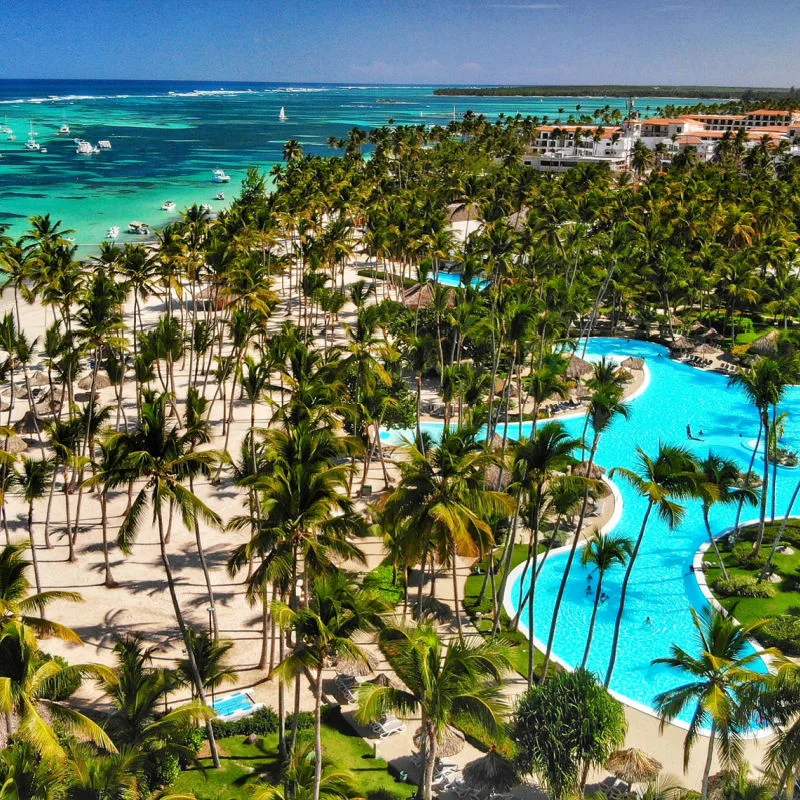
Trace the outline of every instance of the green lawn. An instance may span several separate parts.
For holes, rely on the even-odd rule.
[[[788,655],[800,655],[800,521],[790,521],[782,541],[796,552],[789,554],[777,553],[773,563],[781,582],[770,584],[775,590],[775,596],[770,598],[724,597],[715,591],[715,596],[726,609],[741,622],[745,624],[762,620],[772,620],[756,635],[764,646],[776,645]],[[759,563],[755,565],[744,564],[736,556],[727,542],[720,543],[723,561],[730,575],[758,577],[765,559],[769,553],[775,536],[781,524],[777,521],[775,525],[767,524]],[[749,527],[741,531],[740,541],[754,542],[758,527]],[[706,570],[707,579],[710,586],[722,575],[719,567],[711,567]],[[710,549],[704,559],[713,564],[717,563],[716,555]]]
[[[210,769],[210,759],[202,760],[206,770],[186,769],[170,787],[170,793],[192,793],[200,800],[251,800],[253,790],[262,783],[278,785],[277,734],[261,737],[257,745],[247,745],[244,735],[219,739],[222,755],[222,768],[218,770]],[[353,782],[360,795],[368,800],[405,800],[411,793],[411,787],[398,782],[389,774],[387,762],[372,757],[372,748],[351,730],[344,719],[337,722],[323,724],[323,746],[326,758],[333,768],[350,772],[353,776]],[[314,732],[304,731],[300,736],[312,736]]]

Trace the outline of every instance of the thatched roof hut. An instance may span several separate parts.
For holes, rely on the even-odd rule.
[[[642,750],[637,748],[629,748],[616,751],[611,755],[606,765],[608,770],[617,777],[629,784],[638,783],[649,783],[657,778],[662,768],[662,764]]]
[[[16,454],[22,452],[27,448],[27,444],[23,438],[17,435],[12,435],[6,440],[4,436],[0,441],[0,447],[4,449],[9,453]]]
[[[28,410],[18,422],[16,423],[15,428],[18,433],[36,434],[42,431],[44,427],[44,421],[33,413],[32,411]]]
[[[680,335],[675,337],[674,341],[670,343],[670,349],[674,351],[688,351],[693,349],[695,345],[685,337]]]
[[[429,308],[433,303],[433,288],[428,284],[418,284],[403,291],[402,301],[406,307],[412,310],[416,310],[419,308]],[[455,304],[454,300],[455,294],[452,289],[448,289],[446,303],[448,308],[452,308]]]
[[[517,785],[518,781],[513,765],[496,751],[493,745],[486,755],[466,765],[463,772],[465,782],[470,786],[476,789],[490,794],[507,792]]]
[[[587,472],[589,464],[588,461],[584,461],[574,466],[572,470],[573,474],[583,477],[587,477]],[[597,480],[601,479],[605,472],[603,468],[597,464],[593,463],[588,477]]]
[[[507,218],[507,221],[510,227],[514,229],[516,232],[520,232],[526,228],[528,219],[530,213],[530,209],[524,206],[519,211],[514,213]]]
[[[46,386],[49,382],[47,376],[44,372],[38,370],[33,372],[30,376],[29,383],[31,387],[35,387]]]
[[[754,341],[749,348],[749,352],[764,356],[769,356],[774,355],[777,351],[777,342],[779,335],[779,330],[774,330]]]
[[[716,355],[721,351],[717,348],[709,344],[705,343],[696,347],[694,351],[699,354],[708,355]]]
[[[644,358],[638,357],[633,357],[631,356],[624,359],[620,364],[621,367],[628,370],[642,370],[644,367]]]
[[[439,757],[451,757],[457,755],[465,746],[465,739],[464,734],[460,731],[450,726],[446,726],[442,738],[437,747],[437,753]],[[415,747],[419,750],[424,750],[426,742],[426,733],[424,727],[419,727],[415,732],[412,740]]]
[[[569,363],[566,370],[566,377],[571,380],[576,380],[586,375],[593,373],[594,369],[591,363],[577,356],[574,355],[569,358]]]
[[[104,373],[98,372],[95,378],[95,390],[100,390],[108,387],[112,385],[109,377]],[[92,375],[90,374],[81,379],[78,383],[78,388],[85,390],[90,390],[92,385]]]
[[[467,203],[451,203],[446,208],[449,222],[463,222],[480,220],[480,210],[475,204]]]

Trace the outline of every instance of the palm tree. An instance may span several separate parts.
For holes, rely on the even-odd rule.
[[[452,642],[446,648],[432,624],[424,622],[415,627],[390,626],[381,631],[378,646],[405,688],[366,683],[360,688],[357,718],[362,723],[373,721],[388,713],[397,712],[404,716],[420,715],[424,739],[425,770],[421,790],[423,800],[431,800],[433,779],[438,745],[450,726],[458,724],[459,720],[469,720],[478,725],[491,736],[499,734],[509,708],[502,691],[503,677],[511,667],[508,644],[500,638],[484,640],[478,637]]]
[[[236,677],[233,669],[224,663],[225,657],[233,647],[233,641],[215,639],[209,632],[188,626],[188,631],[192,646],[192,650],[203,687],[211,691],[212,695],[223,683],[236,683]],[[176,670],[182,683],[191,687],[193,700],[196,696],[192,670],[188,659],[180,659],[176,665]]]
[[[352,775],[346,772],[332,770],[324,765],[321,777],[317,785],[317,764],[314,745],[311,741],[304,741],[297,744],[281,774],[284,788],[272,785],[265,785],[255,788],[253,796],[254,800],[312,800],[317,797],[321,800],[356,800],[360,796]]]
[[[50,460],[31,458],[23,455],[20,462],[21,468],[13,481],[19,486],[20,494],[27,504],[28,508],[27,523],[31,556],[37,592],[42,593],[33,529],[34,521],[34,503],[46,495],[51,484],[54,466]]]
[[[628,408],[622,401],[622,389],[619,385],[603,383],[593,392],[588,410],[588,420],[593,430],[593,438],[585,473],[587,477],[591,476],[592,468],[601,437],[616,416],[627,418]],[[546,678],[557,627],[560,609],[570,572],[581,535],[588,505],[591,484],[588,480],[584,489],[581,509],[569,553],[555,601],[546,650],[542,674],[542,682]]]
[[[47,607],[56,601],[79,602],[83,599],[78,593],[60,590],[52,590],[30,594],[30,583],[26,575],[27,569],[32,565],[24,557],[25,544],[6,545],[0,552],[0,620],[17,622],[30,629],[39,636],[53,636],[69,642],[80,643],[81,639],[73,630],[59,623],[45,619],[43,615]]]
[[[511,512],[514,503],[507,494],[485,488],[485,470],[494,459],[476,439],[476,431],[464,428],[445,429],[437,446],[428,448],[427,454],[413,445],[408,448],[408,461],[400,465],[402,477],[397,487],[380,502],[388,520],[405,520],[418,534],[431,558],[438,558],[440,563],[449,563],[452,573],[455,609],[459,637],[463,638],[457,572],[457,556],[475,558],[486,552],[492,541],[492,534],[488,519],[491,514]],[[425,556],[423,552],[423,574]]]
[[[42,660],[37,640],[31,629],[20,622],[4,622],[0,632],[0,713],[5,714],[10,733],[33,746],[42,758],[63,761],[67,753],[50,723],[54,723],[108,751],[115,752],[115,747],[108,735],[94,722],[84,715],[53,698],[58,696],[58,688],[76,676],[88,676],[102,679],[110,675],[108,668],[93,664],[63,666],[54,660]]]
[[[167,550],[167,533],[162,516],[165,503],[179,512],[186,527],[190,529],[198,518],[209,524],[219,526],[221,522],[219,515],[207,506],[182,483],[191,474],[208,473],[217,456],[211,451],[194,452],[190,439],[185,435],[180,435],[176,426],[167,424],[168,395],[153,395],[142,405],[141,415],[135,432],[120,434],[120,446],[128,453],[124,465],[112,486],[127,484],[132,476],[143,480],[143,484],[124,519],[117,536],[117,544],[126,555],[130,553],[149,506],[159,537],[160,555],[177,624],[186,649],[198,696],[205,704],[205,694],[194,657],[188,631],[178,597],[174,578]],[[215,767],[219,767],[219,759],[211,723],[207,721],[206,727]]]
[[[710,510],[715,505],[728,505],[736,503],[756,504],[758,500],[758,492],[751,487],[742,485],[742,476],[735,461],[710,453],[705,459],[698,463],[699,478],[697,488],[698,494],[702,501],[703,515],[706,531],[717,557],[723,576],[727,580],[728,576],[726,568],[719,551],[716,540],[712,532],[709,519]]]
[[[786,382],[779,362],[769,358],[760,358],[751,367],[741,370],[729,378],[729,385],[741,388],[749,402],[754,406],[759,416],[760,434],[763,434],[763,467],[758,535],[754,547],[753,556],[757,555],[760,550],[764,536],[769,480],[769,430],[770,426],[769,409],[779,403],[785,390]]]
[[[708,783],[715,747],[726,767],[732,767],[741,761],[744,736],[750,725],[753,707],[743,699],[747,697],[746,687],[763,676],[752,667],[763,657],[777,654],[774,649],[754,653],[749,643],[750,636],[765,625],[763,621],[742,625],[723,612],[709,606],[701,612],[691,609],[700,655],[692,655],[676,645],[671,646],[671,657],[657,659],[652,663],[666,665],[686,675],[690,681],[657,695],[656,706],[662,719],[661,728],[689,707],[696,706],[684,740],[684,768],[688,766],[691,751],[701,731],[711,723],[700,797],[704,800],[708,797]]]
[[[308,671],[313,672],[315,691],[315,772],[313,800],[319,800],[322,778],[322,671],[328,659],[340,659],[360,663],[368,663],[367,653],[353,641],[353,636],[382,626],[381,614],[389,608],[375,593],[361,589],[346,575],[339,573],[316,580],[309,607],[295,611],[285,604],[277,602],[273,612],[280,627],[285,630],[291,629],[295,642],[294,648],[274,670],[282,682],[287,683]]]
[[[633,543],[628,537],[598,533],[586,544],[581,553],[581,562],[584,567],[593,566],[597,569],[598,578],[596,586],[593,608],[588,630],[586,645],[581,667],[586,668],[590,652],[593,636],[597,613],[602,595],[603,581],[606,573],[615,565],[625,566],[633,551]]]
[[[697,492],[697,471],[695,459],[686,448],[661,444],[655,458],[648,456],[641,448],[637,447],[638,472],[627,468],[618,467],[611,470],[610,478],[618,474],[632,485],[647,501],[647,505],[633,552],[629,558],[620,593],[620,602],[617,614],[608,666],[604,686],[609,687],[616,660],[622,623],[630,578],[640,550],[651,514],[654,508],[665,523],[672,529],[679,525],[685,512],[685,507],[674,501],[690,497]]]

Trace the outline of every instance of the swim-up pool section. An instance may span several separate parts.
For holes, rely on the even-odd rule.
[[[745,471],[751,452],[745,446],[758,432],[758,416],[739,390],[729,387],[727,375],[701,371],[670,359],[666,350],[658,345],[630,340],[596,338],[589,342],[587,358],[643,356],[651,375],[646,389],[631,401],[629,418],[617,418],[601,439],[595,461],[608,470],[619,465],[636,469],[636,445],[654,455],[660,442],[687,445],[699,458],[711,451],[736,460]],[[653,514],[629,585],[620,644],[611,689],[627,702],[651,713],[656,695],[687,680],[668,667],[652,665],[653,659],[668,656],[672,643],[692,652],[696,650],[690,608],[703,609],[708,604],[690,568],[696,551],[707,541],[699,502],[688,502],[686,516],[678,529],[672,531]],[[594,596],[587,594],[588,572],[575,557],[561,608],[553,650],[556,660],[570,668],[581,664]],[[606,673],[624,569],[615,567],[605,576],[604,587],[609,599],[599,609],[588,667],[602,678]],[[533,638],[546,643],[551,625],[554,601],[568,555],[565,550],[551,554],[537,580]],[[624,481],[616,482],[622,506],[614,532],[636,539],[647,503]],[[800,388],[789,388],[780,411],[789,411],[784,443],[794,450],[800,445]],[[777,513],[784,514],[798,474],[796,469],[778,468]],[[528,587],[520,585],[521,570],[517,568],[503,602],[513,616]],[[736,508],[716,508],[711,510],[711,530],[722,531],[734,524]],[[580,436],[585,421],[582,415],[563,422],[573,436]],[[436,437],[442,424],[425,424],[422,428]],[[398,432],[385,432],[385,440],[396,443],[402,438]],[[702,441],[687,440],[687,423],[697,437],[702,430]],[[508,433],[517,437],[520,428],[515,424]],[[763,464],[757,457],[754,468],[760,474]],[[522,426],[522,435],[530,435],[530,424]],[[687,723],[693,709],[688,709],[681,719]]]

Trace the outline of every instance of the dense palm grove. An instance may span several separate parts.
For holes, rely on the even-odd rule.
[[[450,726],[475,722],[492,736],[512,736],[519,774],[535,774],[556,798],[584,790],[588,768],[602,766],[624,737],[624,719],[608,694],[628,585],[651,512],[678,526],[687,503],[724,503],[759,504],[761,524],[754,550],[778,548],[764,537],[766,520],[776,518],[767,450],[782,393],[797,371],[792,334],[800,301],[796,263],[800,214],[800,165],[765,144],[748,151],[735,135],[723,139],[714,163],[695,164],[688,151],[661,173],[658,154],[637,148],[629,177],[587,165],[554,179],[521,166],[517,158],[536,137],[533,118],[489,121],[469,113],[447,128],[403,127],[351,132],[337,158],[309,158],[290,140],[269,192],[264,177],[251,170],[236,203],[214,220],[194,206],[160,233],[158,247],[105,245],[89,262],[79,262],[67,231],[49,217],[33,218],[26,236],[0,239],[10,310],[0,322],[4,398],[0,506],[7,545],[0,558],[0,700],[8,734],[0,759],[0,796],[19,798],[142,796],[170,782],[178,766],[192,762],[204,729],[213,763],[218,763],[208,692],[232,679],[225,658],[231,644],[190,624],[173,573],[170,534],[178,525],[193,533],[211,609],[216,589],[204,553],[203,530],[229,528],[228,579],[245,582],[248,600],[259,613],[260,668],[279,684],[278,730],[286,797],[343,797],[356,789],[323,765],[321,673],[331,660],[367,662],[362,636],[370,633],[404,687],[365,685],[358,712],[365,723],[392,711],[422,716],[423,796],[428,799],[437,780],[437,749]],[[527,545],[529,557],[553,546],[566,516],[578,515],[578,532],[601,485],[591,477],[598,444],[613,419],[625,414],[626,373],[603,361],[593,369],[583,441],[572,439],[558,421],[542,424],[528,440],[515,437],[515,423],[539,416],[544,401],[569,392],[566,355],[579,336],[621,328],[670,340],[699,320],[734,343],[737,333],[773,323],[786,331],[776,356],[746,360],[734,379],[752,401],[765,457],[759,482],[713,453],[703,463],[667,442],[655,453],[640,453],[640,468],[615,470],[649,501],[637,538],[596,534],[580,552],[598,571],[596,614],[605,569],[625,566],[622,600],[606,675],[564,674],[550,664],[565,574],[543,663],[527,665],[529,691],[513,715],[502,681],[511,666],[509,633],[519,621],[505,619],[500,606],[515,544]],[[79,524],[91,497],[100,504],[105,587],[116,587],[109,551],[130,554],[144,526],[156,530],[164,583],[185,654],[173,670],[154,664],[152,645],[136,634],[117,637],[114,666],[69,665],[42,652],[48,636],[78,642],[78,634],[46,616],[46,607],[78,596],[51,591],[36,554],[64,536],[70,561],[80,561],[86,535]],[[687,760],[700,728],[711,729],[702,795],[708,795],[713,750],[730,773],[722,784],[727,797],[740,796],[743,735],[754,713],[768,717],[779,732],[766,756],[764,794],[790,789],[800,760],[797,667],[777,655],[774,675],[760,675],[745,652],[745,635],[757,631],[714,612],[698,620],[698,654],[675,649],[668,660],[687,684],[657,699],[666,721],[696,701],[699,708],[686,739]],[[481,594],[490,598],[492,623],[485,639],[470,634],[461,618],[456,563],[492,555]],[[382,535],[401,600],[395,610],[384,595],[339,568],[364,562],[360,537]],[[457,628],[444,637],[419,576],[441,570],[452,573]],[[543,711],[574,699],[597,724],[590,742],[548,715]],[[437,442],[421,431],[423,386],[434,385],[444,406],[444,432]],[[313,742],[299,731],[299,687],[307,674],[314,679]],[[243,502],[233,514],[195,492],[197,481],[233,489]],[[70,698],[83,680],[111,710],[79,714]],[[417,433],[391,464],[379,435],[389,427]],[[27,303],[45,307],[49,327],[36,339],[24,330]],[[8,522],[7,508],[21,503],[27,513],[24,540]],[[362,499],[376,463],[385,484],[369,507]],[[464,287],[447,288],[430,279],[457,264]],[[466,242],[455,236],[449,221],[455,210],[466,220]],[[420,282],[427,301],[403,304],[404,291]],[[125,513],[112,526],[107,507],[122,497]],[[153,297],[164,303],[155,318],[144,313]],[[31,452],[21,455],[19,431],[28,434]],[[579,536],[572,536],[568,564],[579,554]],[[114,390],[109,406],[96,399],[103,388]],[[347,278],[357,257],[362,280]],[[532,630],[533,601],[522,605]],[[56,530],[54,504],[67,521]]]

